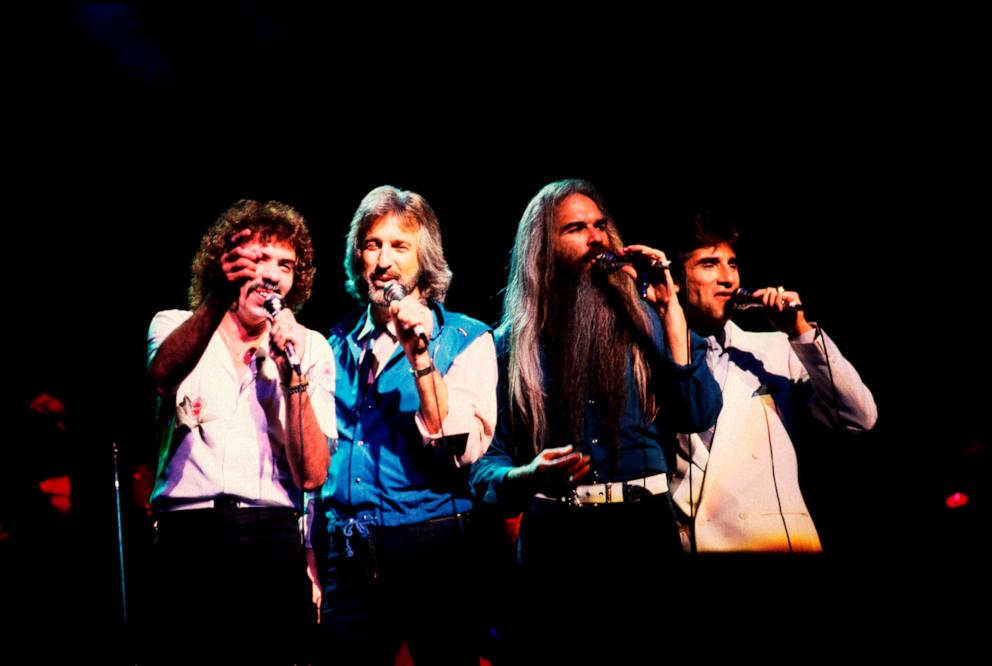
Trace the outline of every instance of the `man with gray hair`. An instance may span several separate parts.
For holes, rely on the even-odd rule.
[[[471,564],[466,533],[472,503],[466,470],[489,446],[496,422],[496,362],[491,330],[480,322],[442,307],[452,277],[443,253],[437,218],[423,196],[386,185],[369,191],[354,214],[348,235],[345,263],[348,290],[362,306],[333,328],[329,339],[336,363],[336,407],[340,440],[326,481],[317,499],[312,540],[323,590],[321,622],[328,662],[392,664],[404,640],[416,664],[479,663],[465,601]]]

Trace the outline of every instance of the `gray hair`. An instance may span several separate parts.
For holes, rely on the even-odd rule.
[[[452,273],[444,256],[439,225],[436,215],[424,198],[417,193],[386,185],[373,189],[363,198],[350,223],[344,264],[346,275],[346,290],[361,303],[368,303],[367,285],[363,276],[364,264],[361,253],[361,244],[369,230],[378,219],[393,213],[418,229],[418,262],[421,273],[417,284],[423,297],[443,303],[452,278]]]

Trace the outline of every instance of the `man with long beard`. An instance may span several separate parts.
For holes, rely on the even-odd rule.
[[[643,591],[660,586],[680,548],[677,525],[667,484],[675,431],[702,431],[714,422],[721,405],[719,390],[707,369],[703,341],[689,333],[683,311],[676,298],[663,252],[641,245],[624,246],[601,197],[589,182],[576,179],[548,184],[531,200],[518,226],[497,343],[500,372],[498,429],[489,451],[473,468],[472,479],[481,501],[524,515],[519,534],[526,595],[535,601],[515,608],[516,622],[510,622],[517,644],[534,646],[532,632],[541,632],[542,644],[560,658],[566,640],[548,642],[548,620],[569,622],[584,600],[602,599],[602,618],[610,617],[618,592],[636,583]],[[630,263],[614,274],[594,270],[597,256],[609,250]],[[634,282],[648,277],[643,301]]]

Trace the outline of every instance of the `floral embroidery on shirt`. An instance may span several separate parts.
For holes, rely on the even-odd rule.
[[[195,399],[185,396],[182,402],[179,403],[176,408],[176,422],[177,426],[184,426],[190,429],[194,429],[202,423],[211,419],[206,412],[206,402],[201,396]]]
[[[322,360],[313,369],[310,374],[311,380],[316,382],[323,389],[334,392],[334,370],[330,361]]]

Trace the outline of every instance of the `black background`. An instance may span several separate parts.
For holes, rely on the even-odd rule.
[[[111,442],[120,445],[126,497],[129,466],[152,459],[152,393],[143,373],[145,332],[156,310],[184,307],[191,260],[203,232],[224,209],[239,198],[277,199],[296,206],[311,224],[318,270],[313,297],[299,316],[307,326],[325,332],[353,306],[343,290],[344,235],[355,207],[369,188],[386,183],[422,193],[438,213],[454,281],[448,305],[491,323],[497,320],[515,226],[529,198],[545,183],[564,177],[589,178],[603,191],[625,239],[665,248],[667,230],[705,206],[737,219],[746,236],[740,269],[746,285],[784,284],[801,293],[810,317],[824,325],[873,390],[881,416],[876,433],[853,439],[829,439],[801,453],[804,487],[827,547],[853,567],[880,567],[923,554],[916,572],[939,578],[978,543],[978,523],[985,524],[988,356],[984,323],[988,269],[988,162],[987,47],[977,40],[968,17],[745,14],[683,17],[573,9],[509,15],[495,5],[434,15],[381,8],[362,16],[244,6],[219,9],[70,4],[47,11],[6,10],[4,143],[8,284],[6,341],[11,382],[21,393],[43,387],[64,397],[80,473],[76,505],[91,535],[73,557],[91,567],[94,594],[113,600],[116,581]],[[973,505],[956,515],[942,508],[943,496],[960,488],[972,493]],[[111,600],[105,623],[115,624],[117,603]],[[145,537],[136,526],[124,543]],[[31,446],[12,435],[7,446]]]

